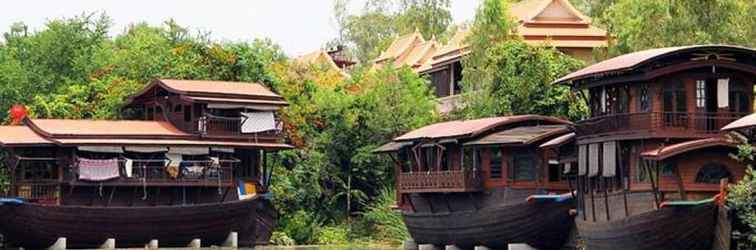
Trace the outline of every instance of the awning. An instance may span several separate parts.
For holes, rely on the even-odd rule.
[[[175,146],[203,146],[210,147],[215,146],[241,148],[256,148],[274,150],[292,149],[293,146],[281,143],[270,143],[248,142],[222,141],[198,140],[178,140],[168,139],[164,140],[160,139],[57,139],[54,141],[62,145],[83,146],[105,145],[118,146]]]
[[[131,152],[144,153],[152,153],[167,152],[168,148],[164,146],[127,146],[126,148],[125,146],[125,151]]]
[[[528,126],[518,127],[494,133],[475,140],[464,143],[464,145],[490,145],[513,144],[521,144],[528,145],[539,141],[551,136],[557,135],[568,131],[566,125],[546,125],[542,126]]]
[[[282,107],[280,106],[273,105],[253,104],[239,104],[217,103],[208,103],[206,108],[213,109],[244,109],[264,111],[274,111],[278,110]]]
[[[656,160],[658,161],[699,149],[714,147],[728,147],[736,149],[738,145],[723,138],[706,138],[669,145],[646,151],[641,154],[642,157],[649,160]]]
[[[540,148],[556,147],[560,147],[561,146],[572,141],[574,141],[576,134],[573,132],[574,133],[570,133],[560,136],[548,141],[540,146]]]
[[[390,142],[388,143],[383,145],[379,147],[372,151],[372,153],[389,153],[397,151],[401,149],[402,147],[412,145],[412,142]]]
[[[123,147],[119,146],[80,146],[76,148],[80,151],[83,151],[101,153],[123,153]]]
[[[756,127],[756,113],[755,113],[748,115],[728,124],[721,129],[723,131],[735,130],[736,129],[747,128]]]
[[[169,148],[168,154],[172,154],[191,155],[205,155],[209,154],[209,147],[169,147]]]

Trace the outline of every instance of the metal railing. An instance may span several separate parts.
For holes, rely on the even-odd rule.
[[[400,192],[410,193],[429,192],[467,192],[478,191],[482,189],[482,184],[479,170],[464,169],[462,170],[434,171],[424,172],[408,172],[400,173],[398,183]]]
[[[612,133],[645,132],[655,132],[674,131],[688,133],[692,135],[711,134],[719,133],[719,129],[727,124],[747,115],[747,113],[731,112],[645,112],[643,113],[626,113],[605,115],[592,118],[578,122],[577,127],[577,132],[579,136]]]

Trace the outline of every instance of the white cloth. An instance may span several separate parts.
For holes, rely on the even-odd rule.
[[[94,152],[101,153],[123,153],[123,148],[120,146],[79,146],[78,149],[80,151]]]
[[[570,173],[571,172],[572,164],[573,163],[567,162],[569,163],[564,163],[564,168],[563,173],[566,174]]]
[[[591,177],[598,175],[599,169],[599,144],[597,143],[593,143],[588,146],[588,150],[589,156],[588,161],[588,176]]]
[[[276,128],[276,124],[273,112],[269,111],[264,112],[242,112],[241,115],[246,119],[242,119],[241,123],[241,133],[255,133],[273,130],[277,129]]]
[[[608,142],[603,142],[603,166],[602,177],[612,177],[616,175],[616,150],[617,148],[616,141],[612,141]]]
[[[192,155],[205,155],[209,154],[209,147],[170,147],[168,153],[169,154]]]
[[[235,149],[234,148],[218,147],[213,147],[209,150],[216,152],[230,153],[234,153],[235,151]]]
[[[166,157],[169,161],[167,162],[167,166],[173,166],[177,167],[181,164],[182,160],[182,155],[180,154],[172,153],[168,153],[167,152]]]
[[[729,78],[725,78],[721,79],[718,79],[717,84],[717,98],[718,108],[727,108],[729,105]]]
[[[579,145],[578,152],[579,153],[578,158],[579,163],[578,164],[578,175],[583,176],[587,174],[587,161],[588,163],[587,156],[587,145]]]
[[[124,168],[125,172],[127,178],[131,178],[132,177],[133,169],[133,160],[131,159],[126,159],[124,164]]]

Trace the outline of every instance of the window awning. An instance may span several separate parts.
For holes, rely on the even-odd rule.
[[[544,125],[542,126],[530,126],[518,127],[494,133],[475,140],[464,143],[465,146],[476,145],[490,145],[513,144],[522,144],[526,145],[534,143],[547,138],[553,136],[568,132],[567,125]]]

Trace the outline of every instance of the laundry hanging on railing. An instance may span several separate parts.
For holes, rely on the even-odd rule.
[[[132,176],[133,170],[133,165],[134,161],[131,159],[126,159],[124,163],[124,166],[125,174],[127,178],[131,178],[133,175]]]
[[[119,176],[119,161],[116,159],[100,160],[80,158],[79,159],[78,165],[79,169],[79,179],[89,181],[104,181],[120,177]]]
[[[241,115],[246,118],[241,120],[241,133],[255,133],[273,130],[277,129],[276,128],[276,123],[275,118],[273,112],[268,111],[266,112],[242,112]]]

